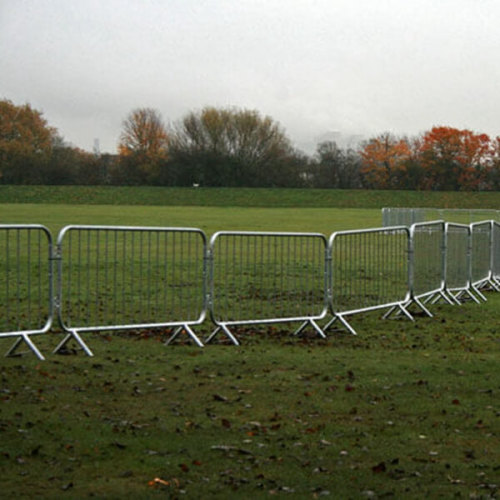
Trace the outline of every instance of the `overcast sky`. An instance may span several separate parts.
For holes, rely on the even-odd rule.
[[[414,135],[440,124],[500,136],[500,0],[0,0],[0,98],[8,98],[18,105],[30,102],[71,144],[91,151],[97,138],[102,152],[115,152],[123,120],[134,107],[152,107],[161,113],[166,123],[174,123],[188,112],[209,105],[255,109],[279,122],[297,147],[311,153],[322,134],[336,130],[346,137],[355,133],[368,137],[385,131]]]

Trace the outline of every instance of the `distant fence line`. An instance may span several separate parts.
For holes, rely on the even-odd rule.
[[[466,209],[420,208],[388,207],[382,208],[382,226],[387,227],[399,225],[410,226],[416,223],[428,222],[430,221],[441,220],[448,222],[467,224],[488,220],[492,220],[500,222],[500,210],[492,209]]]
[[[485,300],[484,289],[500,291],[500,223],[492,220],[469,224],[436,221],[362,230],[334,232],[328,239],[320,233],[262,232],[216,232],[209,241],[203,231],[193,228],[105,226],[67,226],[61,230],[54,246],[51,232],[42,225],[0,225],[0,338],[10,337],[16,340],[6,355],[14,355],[23,341],[39,359],[45,359],[33,341],[34,336],[49,332],[55,322],[67,334],[53,352],[61,352],[73,339],[88,356],[94,355],[81,336],[84,332],[167,328],[171,330],[167,345],[183,332],[200,347],[222,333],[234,344],[239,344],[233,326],[298,322],[297,335],[309,326],[322,338],[336,320],[353,334],[357,333],[347,319],[351,315],[378,309],[386,309],[385,318],[394,313],[413,319],[411,310],[413,306],[431,317],[430,306],[441,300],[449,304],[459,304],[468,298],[478,303]],[[208,320],[215,326],[203,342],[194,330]]]

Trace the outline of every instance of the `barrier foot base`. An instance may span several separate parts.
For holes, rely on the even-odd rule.
[[[60,353],[62,350],[71,339],[74,339],[79,345],[84,352],[90,357],[94,356],[92,352],[85,343],[82,339],[77,332],[72,330],[66,336],[54,350],[53,353],[54,354]]]
[[[487,302],[487,299],[485,295],[480,291],[478,287],[474,286],[471,287],[474,291],[479,297],[479,298],[485,302]]]
[[[434,316],[421,300],[417,298],[413,298],[411,302],[403,307],[403,309],[407,309],[405,308],[408,307],[413,303],[417,305],[423,313],[432,318]]]
[[[309,325],[311,325],[321,338],[326,339],[327,337],[324,332],[314,320],[310,319],[303,322],[299,328],[295,331],[293,335],[298,335]]]
[[[357,333],[354,329],[347,321],[343,316],[343,315],[336,313],[333,317],[323,328],[323,331],[326,331],[338,320],[347,331],[353,335],[357,335]]]
[[[398,304],[391,307],[382,317],[382,319],[387,319],[391,316],[394,311],[397,311],[395,316],[399,316],[400,314],[404,314],[409,320],[414,321],[414,319],[407,309],[416,300],[414,299],[404,304]],[[418,304],[422,309],[432,317],[432,315],[422,304]]]
[[[467,298],[471,300],[477,304],[481,304],[481,301],[473,294],[469,288],[460,291],[455,295],[455,299],[461,303],[461,305],[463,300],[464,302]]]
[[[189,325],[185,324],[176,329],[173,334],[164,344],[164,345],[168,345],[174,340],[175,340],[182,331],[186,332],[191,339],[195,342],[198,347],[204,347],[204,345],[198,337],[190,327]]]
[[[14,343],[4,356],[7,357],[11,357],[21,355],[25,353],[16,352],[19,347],[23,341],[27,344],[31,351],[41,360],[45,360],[45,358],[31,340],[28,335],[21,335]],[[25,351],[28,352],[30,351]]]
[[[222,324],[218,326],[217,326],[213,332],[205,339],[205,344],[207,344],[211,342],[217,334],[222,330],[231,341],[234,345],[240,345],[239,341],[237,339],[231,332],[226,325]]]

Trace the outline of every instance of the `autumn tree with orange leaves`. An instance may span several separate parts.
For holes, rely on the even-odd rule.
[[[366,187],[378,189],[396,189],[401,188],[402,178],[406,177],[406,163],[410,156],[410,145],[406,139],[399,139],[389,133],[385,133],[375,138],[370,139],[363,147],[360,152],[362,163],[361,171],[363,176]]]
[[[409,189],[432,190],[475,190],[498,189],[500,182],[500,137],[492,141],[487,134],[477,134],[469,130],[462,130],[450,127],[436,126],[415,139],[399,139],[389,134],[383,134],[368,141],[361,150],[363,182],[366,187],[377,189]]]
[[[125,184],[134,184],[155,183],[162,174],[161,168],[165,167],[168,154],[168,136],[165,125],[159,112],[151,108],[139,108],[132,111],[123,122],[123,127],[118,146],[118,152],[120,157],[121,179]]]
[[[56,137],[56,130],[48,125],[41,112],[34,109],[28,104],[18,106],[7,100],[0,100],[0,182],[16,184],[22,183],[27,184],[43,183],[43,170],[48,163],[51,155],[53,142]]]
[[[483,187],[491,160],[491,141],[487,134],[475,134],[468,130],[460,130],[455,128],[439,126],[441,127],[434,127],[423,135],[420,148],[420,162],[424,172],[422,188],[438,190],[477,190]]]

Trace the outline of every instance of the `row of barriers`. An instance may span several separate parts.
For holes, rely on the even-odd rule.
[[[33,341],[35,335],[48,333],[56,322],[66,335],[53,352],[61,352],[72,339],[91,357],[93,353],[81,337],[84,332],[168,328],[171,332],[167,345],[183,332],[200,347],[222,334],[238,345],[233,326],[287,322],[299,323],[296,335],[309,326],[322,338],[336,320],[351,333],[357,334],[346,317],[370,310],[385,309],[384,318],[397,313],[413,320],[412,306],[431,317],[430,306],[440,301],[456,305],[467,299],[479,303],[485,300],[484,289],[500,290],[500,222],[486,221],[468,225],[437,221],[403,226],[335,232],[328,238],[318,233],[264,232],[216,232],[209,241],[204,232],[195,228],[105,226],[67,226],[61,230],[55,242],[49,230],[41,225],[0,225],[0,337],[12,337],[16,340],[6,355],[13,355],[24,341],[39,359],[45,359]],[[215,326],[203,343],[194,330],[209,318]]]
[[[389,227],[399,225],[411,226],[416,223],[437,220],[442,220],[449,222],[468,224],[485,220],[495,220],[500,222],[500,210],[492,209],[463,209],[441,208],[416,208],[394,207],[384,207],[382,210],[382,227]]]

